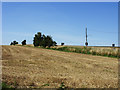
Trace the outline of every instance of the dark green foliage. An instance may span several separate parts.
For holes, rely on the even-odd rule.
[[[63,44],[65,43],[61,43],[61,46],[65,45]]]
[[[104,53],[100,53],[95,51],[91,51],[91,48],[86,47],[82,48],[78,48],[70,47],[61,47],[59,48],[46,48],[49,49],[56,50],[68,52],[73,52],[85,54],[89,54],[101,56],[110,57],[116,58],[120,58],[120,54],[114,54],[108,53],[110,54]],[[75,50],[72,50],[73,49]]]
[[[112,47],[115,47],[115,44],[112,44]]]
[[[57,90],[68,90],[68,86],[67,88],[64,83],[63,81],[60,86]]]
[[[39,32],[36,34],[35,35],[33,42],[34,46],[40,46],[40,43],[42,38],[41,37],[41,33]]]
[[[15,45],[19,43],[15,41],[14,42],[13,40],[13,45]]]
[[[51,46],[53,46],[53,42],[52,37],[48,36],[47,36],[45,40],[46,47],[47,45],[50,49]]]
[[[26,45],[26,40],[24,40],[23,42],[22,40],[22,45]]]
[[[65,51],[67,47],[62,47],[64,48],[58,48],[58,50],[63,51]]]
[[[33,43],[35,47],[40,46],[44,47],[44,48],[48,47],[49,48],[52,46],[56,46],[57,43],[54,41],[53,41],[51,36],[46,36],[43,34],[42,36],[41,32],[39,32],[36,34],[35,35],[33,42]]]
[[[11,42],[10,45],[13,45],[13,42]]]
[[[12,41],[10,45],[15,45],[19,43],[17,41],[13,41],[13,43]]]
[[[13,88],[11,86],[6,84],[7,83],[2,82],[2,89],[9,88]]]
[[[60,86],[60,88],[64,88],[65,86],[63,81]]]
[[[53,42],[53,46],[57,46],[57,44],[54,40]]]

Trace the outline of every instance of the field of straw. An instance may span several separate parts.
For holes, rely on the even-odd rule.
[[[31,47],[13,46],[2,46],[2,78],[5,83],[12,86],[12,87],[23,88],[40,88],[43,84],[43,88],[57,88],[61,86],[59,85],[63,82],[66,87],[73,88],[117,88],[118,86],[118,62],[117,58],[113,58],[100,56],[96,56],[71,52],[64,52],[53,50],[38,48]],[[46,86],[44,86],[46,84],[49,84]]]

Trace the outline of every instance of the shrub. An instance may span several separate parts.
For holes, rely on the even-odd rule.
[[[15,45],[19,43],[17,41],[13,41],[13,43],[12,41],[10,45]]]
[[[23,42],[22,40],[22,45],[26,45],[26,40],[24,40]]]
[[[61,46],[65,45],[63,44],[65,43],[61,43]]]
[[[13,42],[11,42],[10,45],[13,45]]]

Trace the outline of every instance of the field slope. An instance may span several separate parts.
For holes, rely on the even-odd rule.
[[[2,74],[3,82],[5,82],[10,85],[12,85],[18,87],[34,87],[39,88],[41,85],[48,84],[50,85],[43,88],[57,88],[60,86],[61,82],[65,82],[63,83],[70,88],[108,88],[112,87],[113,88],[117,88],[118,86],[118,60],[114,58],[105,57],[99,56],[95,56],[83,54],[68,52],[64,52],[46,49],[30,47],[14,46],[2,46],[2,66],[3,64],[2,70]]]

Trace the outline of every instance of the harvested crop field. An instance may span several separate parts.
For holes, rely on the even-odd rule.
[[[61,82],[64,82],[65,86],[69,87],[70,88],[110,88],[110,87],[114,88],[118,88],[118,59],[114,58],[98,56],[94,56],[90,55],[82,54],[71,52],[64,52],[52,50],[31,47],[13,46],[2,46],[2,74],[3,82],[5,82],[10,85],[22,88],[31,87],[39,88],[43,85],[45,84],[49,84],[49,86],[45,86],[42,88],[56,88],[60,87]]]

